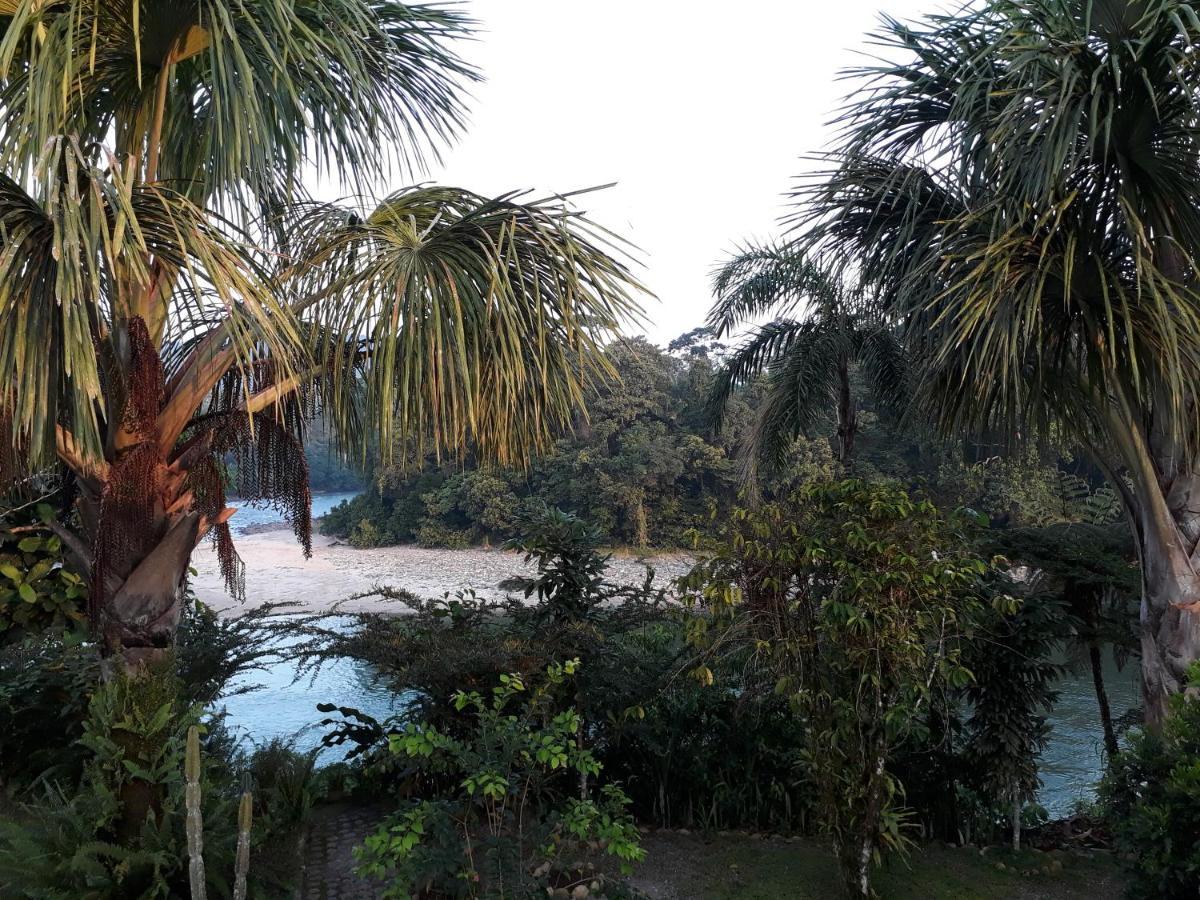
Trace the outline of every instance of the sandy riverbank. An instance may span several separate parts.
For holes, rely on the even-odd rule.
[[[246,565],[246,605],[240,606],[227,595],[209,542],[203,543],[192,559],[198,574],[191,582],[199,599],[226,614],[236,615],[248,607],[270,602],[289,602],[299,604],[297,611],[321,613],[348,596],[365,593],[381,585],[405,589],[422,596],[438,596],[464,588],[473,588],[478,595],[497,599],[505,594],[497,585],[507,579],[534,573],[519,554],[496,549],[449,550],[399,546],[362,550],[335,543],[327,536],[313,535],[313,556],[306,560],[289,529],[234,536],[237,547]],[[692,561],[687,554],[666,554],[643,560],[631,556],[615,555],[609,566],[610,579],[620,584],[641,584],[648,563],[654,567],[658,579],[664,582],[687,571]],[[341,606],[348,611],[384,611],[395,606],[379,597],[366,597]]]

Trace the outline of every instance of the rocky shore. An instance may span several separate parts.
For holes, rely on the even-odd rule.
[[[297,612],[324,612],[351,596],[367,594],[382,586],[405,589],[417,595],[435,597],[469,587],[482,597],[499,598],[507,593],[499,585],[511,579],[533,575],[534,567],[525,563],[522,554],[498,549],[453,550],[398,546],[361,550],[337,543],[323,535],[314,535],[312,557],[306,560],[289,528],[280,524],[263,524],[235,537],[236,546],[246,564],[246,605],[241,605],[227,596],[212,549],[204,543],[192,558],[198,574],[191,580],[198,598],[227,615],[237,615],[248,607],[268,603],[295,603]],[[625,554],[614,554],[609,567],[610,580],[622,584],[641,584],[650,565],[663,583],[688,571],[692,563],[691,555],[678,553],[642,558]],[[346,611],[384,611],[395,608],[395,604],[379,596],[364,596],[339,606]]]

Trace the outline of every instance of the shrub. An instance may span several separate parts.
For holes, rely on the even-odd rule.
[[[421,547],[460,550],[469,548],[472,544],[472,536],[470,530],[457,530],[450,528],[435,520],[426,520],[419,528],[417,534],[417,542]]]
[[[69,786],[78,783],[89,751],[80,742],[90,701],[100,681],[100,662],[97,646],[78,633],[51,628],[0,646],[0,772],[8,789],[23,790],[38,781],[58,781]],[[194,600],[185,604],[174,655],[182,707],[211,704],[227,693],[229,681],[278,657],[277,641],[302,622],[280,621],[273,615],[287,604],[264,605],[235,618],[223,618]]]
[[[99,679],[100,663],[96,648],[78,635],[44,632],[0,648],[0,771],[7,788],[27,787],[38,779],[57,780],[73,785],[82,774],[87,751],[79,741],[83,734],[89,700]]]
[[[1200,664],[1194,664],[1189,674],[1190,690],[1172,697],[1170,711],[1160,734],[1149,730],[1135,730],[1129,734],[1129,749],[1113,757],[1099,789],[1100,807],[1113,832],[1117,847],[1128,861],[1135,877],[1129,882],[1132,896],[1150,898],[1194,898],[1200,891],[1200,702],[1192,694],[1200,684]]]
[[[1033,800],[1041,783],[1037,764],[1050,736],[1046,717],[1058,696],[1054,688],[1064,669],[1050,660],[1061,650],[1062,623],[1068,616],[1067,608],[1054,596],[1037,594],[1036,586],[1022,597],[996,597],[997,603],[981,626],[987,629],[986,640],[969,643],[965,659],[974,677],[963,691],[970,707],[965,754],[967,764],[966,783],[978,797],[1006,800],[1013,850],[1020,850],[1023,805]]]
[[[370,549],[380,546],[383,541],[382,534],[375,524],[368,519],[364,518],[352,530],[349,537],[349,543],[357,549]]]
[[[407,802],[377,830],[357,853],[362,874],[392,881],[388,896],[524,897],[586,882],[595,876],[576,864],[590,842],[597,842],[626,867],[644,856],[624,795],[613,785],[593,786],[602,766],[581,742],[582,720],[578,713],[560,700],[579,663],[550,664],[540,681],[527,687],[521,675],[503,675],[488,700],[477,691],[455,693],[453,703],[471,721],[463,737],[457,738],[426,722],[413,722],[389,739],[390,750],[406,759],[424,785],[420,800]]]
[[[49,629],[62,630],[77,628],[85,619],[87,589],[83,579],[65,565],[62,543],[58,537],[37,523],[20,527],[16,532],[0,528],[0,642]],[[39,523],[53,520],[54,512],[49,504],[38,504]]]
[[[744,678],[745,654],[734,654],[713,664],[715,683],[708,687],[691,678],[677,677],[684,659],[689,659],[682,625],[662,624],[621,638],[632,664],[612,686],[595,679],[582,701],[589,707],[608,710],[594,734],[594,749],[610,776],[620,781],[639,820],[665,827],[688,827],[806,832],[811,826],[811,794],[801,756],[805,727],[780,696],[754,691]]]
[[[805,486],[787,501],[769,504],[757,511],[736,511],[722,547],[687,578],[690,596],[708,615],[693,621],[691,632],[697,644],[713,653],[740,647],[779,695],[787,698],[806,724],[802,758],[813,790],[817,821],[834,839],[846,889],[851,896],[869,896],[870,870],[882,851],[905,846],[902,788],[890,765],[897,748],[923,728],[927,710],[944,688],[963,688],[971,679],[962,662],[963,636],[974,620],[984,563],[971,555],[961,534],[927,501],[911,499],[901,488],[852,480]],[[694,674],[709,684],[715,675],[703,665]]]
[[[82,774],[72,780],[61,767],[0,819],[0,897],[117,899],[188,896],[184,762],[187,730],[200,722],[200,707],[186,703],[186,693],[169,663],[131,678],[119,671],[92,691],[79,736],[69,752],[81,762]],[[254,789],[258,809],[252,834],[251,897],[284,894],[295,873],[294,846],[298,828],[310,802],[311,756],[292,754],[283,747],[264,748],[248,759],[239,753],[217,722],[208,726],[201,775],[203,786],[204,853],[208,864],[210,896],[230,897],[237,842],[238,803],[245,780]]]
[[[294,604],[285,603],[263,604],[234,617],[221,616],[192,596],[185,603],[176,637],[175,660],[177,675],[181,681],[185,702],[208,706],[227,694],[229,682],[241,674],[262,669],[280,657],[279,644],[281,639],[303,623],[280,618],[280,614],[293,608]],[[253,686],[243,686],[233,693],[244,693],[254,690]]]
[[[78,790],[49,786],[42,801],[23,806],[21,823],[0,823],[0,885],[13,897],[163,898],[186,892],[186,855],[182,829],[184,733],[196,720],[196,711],[177,708],[177,684],[163,671],[130,678],[118,672],[92,695],[79,744],[90,754]],[[210,835],[210,847],[217,853],[223,847],[219,835]],[[210,818],[217,820],[224,811],[213,810]]]
[[[467,723],[449,700],[456,689],[487,691],[503,673],[533,678],[555,659],[580,657],[584,664],[573,680],[573,707],[582,715],[589,743],[608,775],[622,784],[640,818],[662,825],[804,829],[808,822],[808,790],[797,770],[803,728],[781,698],[748,690],[741,679],[746,657],[735,655],[716,665],[721,686],[711,690],[678,675],[695,652],[685,640],[686,616],[650,581],[628,589],[607,581],[607,556],[598,551],[599,533],[576,517],[532,503],[519,524],[522,539],[509,543],[536,564],[537,574],[519,585],[533,602],[484,601],[467,591],[428,601],[399,590],[384,593],[408,607],[408,615],[361,615],[354,630],[311,628],[313,659],[351,657],[367,663],[411,702],[406,714],[383,723],[352,708],[321,704],[322,712],[340,713],[325,720],[327,744],[351,748],[355,784],[399,790],[405,776],[403,760],[385,751],[387,736],[415,717],[457,736]]]

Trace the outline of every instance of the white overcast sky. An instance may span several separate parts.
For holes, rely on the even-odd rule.
[[[722,4],[676,0],[472,0],[465,6],[482,27],[478,41],[460,46],[462,54],[482,69],[487,81],[474,89],[469,128],[429,178],[491,195],[522,187],[549,194],[617,181],[616,186],[580,201],[591,217],[635,243],[643,252],[642,279],[659,300],[648,302],[646,333],[660,344],[702,323],[710,303],[709,282],[712,267],[742,239],[770,237],[784,208],[782,194],[802,168],[801,155],[827,146],[831,132],[826,123],[849,87],[836,76],[845,67],[860,64],[880,11],[907,20],[944,6],[936,0],[743,0]]]

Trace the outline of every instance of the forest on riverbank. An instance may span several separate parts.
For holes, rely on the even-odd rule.
[[[702,326],[660,347],[643,338],[622,338],[605,349],[615,374],[598,385],[587,406],[588,415],[523,469],[482,466],[473,458],[439,461],[398,452],[391,464],[369,467],[363,494],[326,514],[321,530],[361,548],[403,543],[459,548],[482,543],[498,544],[512,537],[521,512],[541,503],[578,513],[597,528],[606,544],[644,550],[689,548],[737,503],[745,490],[746,446],[762,401],[762,382],[731,398],[720,422],[715,421],[710,401],[718,371],[734,348]],[[843,464],[834,453],[834,406],[826,404],[790,446],[785,463],[764,474],[756,489],[766,497],[781,496],[802,483],[848,474],[870,479],[889,479],[928,496],[945,508],[970,507],[997,529],[1076,525],[1107,526],[1121,523],[1120,499],[1085,455],[1064,439],[1035,448],[1019,447],[998,433],[992,443],[942,440],[916,409],[903,416],[878,407],[855,370],[857,434],[853,456]]]

